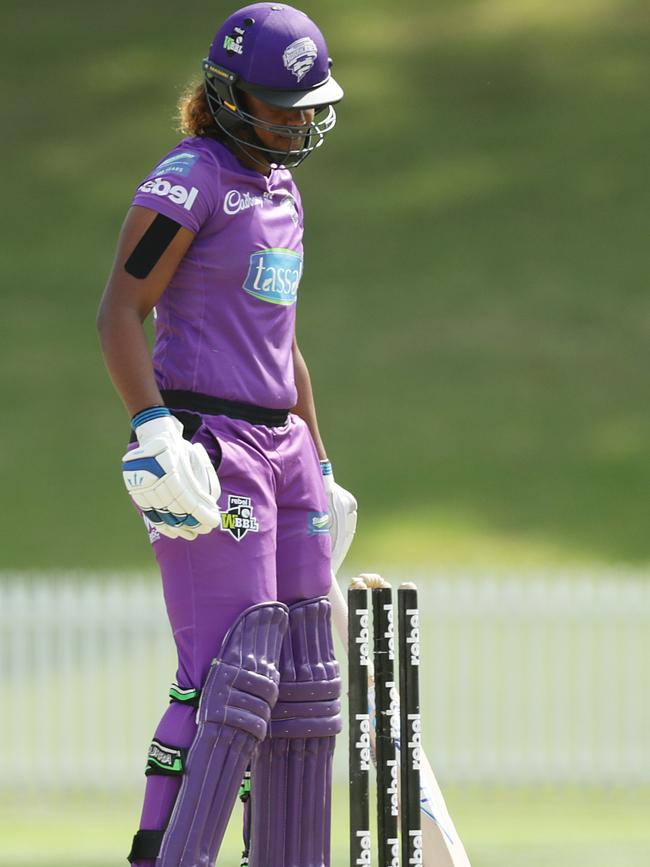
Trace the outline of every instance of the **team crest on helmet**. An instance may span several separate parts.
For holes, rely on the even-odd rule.
[[[259,533],[259,524],[253,513],[253,507],[251,498],[235,495],[228,495],[228,507],[227,511],[221,513],[221,530],[230,533],[238,542],[249,532]]]
[[[297,79],[299,83],[313,66],[318,55],[317,47],[314,41],[309,37],[303,37],[291,43],[285,50],[283,54],[283,61],[285,68],[291,72]]]

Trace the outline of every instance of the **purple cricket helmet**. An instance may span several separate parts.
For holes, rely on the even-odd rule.
[[[268,161],[293,168],[323,143],[325,135],[335,126],[336,115],[332,105],[342,99],[343,91],[331,74],[331,64],[325,40],[319,29],[304,12],[284,4],[256,3],[240,9],[226,19],[213,40],[208,57],[203,62],[207,100],[217,126],[240,147],[262,151]],[[273,106],[296,110],[316,108],[314,122],[301,124],[271,124],[261,121],[248,111],[242,93],[248,93]],[[287,139],[287,150],[277,151],[266,148],[255,134],[257,129],[264,129]],[[295,143],[297,134],[302,140],[302,147],[292,149],[291,139]]]

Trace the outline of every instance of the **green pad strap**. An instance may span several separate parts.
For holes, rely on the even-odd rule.
[[[195,707],[198,707],[200,694],[200,690],[192,688],[182,688],[176,681],[170,686],[169,695],[172,700],[177,702]]]
[[[239,799],[243,802],[247,801],[249,799],[251,790],[251,773],[250,769],[247,769],[244,775],[238,794]]]
[[[145,775],[182,775],[184,771],[185,757],[187,751],[183,748],[179,748],[167,745],[157,740],[153,740],[149,749],[147,764],[145,771]]]

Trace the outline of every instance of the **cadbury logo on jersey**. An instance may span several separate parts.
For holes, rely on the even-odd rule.
[[[235,215],[245,210],[256,207],[262,207],[267,201],[271,201],[273,197],[272,193],[267,191],[260,195],[252,195],[248,192],[241,192],[235,188],[227,192],[224,199],[223,208],[224,212],[228,215]]]
[[[285,210],[289,215],[294,225],[299,225],[299,215],[297,202],[294,195],[290,192],[282,189],[269,191],[265,191],[262,195],[257,195],[231,188],[225,195],[223,203],[223,210],[228,216],[233,216],[254,208],[261,208],[268,204]]]
[[[296,304],[299,283],[302,275],[303,257],[298,252],[282,248],[272,248],[253,253],[250,257],[249,269],[242,287],[246,292],[254,297],[266,302],[286,306]]]
[[[198,190],[195,186],[189,190],[185,187],[179,184],[173,184],[166,180],[158,178],[144,182],[138,189],[139,192],[148,193],[158,196],[167,198],[175,204],[181,205],[190,212],[198,194]]]

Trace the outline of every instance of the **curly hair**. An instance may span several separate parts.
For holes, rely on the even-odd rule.
[[[182,133],[189,136],[214,136],[217,131],[212,113],[209,108],[203,82],[199,83],[192,83],[183,93],[178,103],[178,112],[179,128]]]

